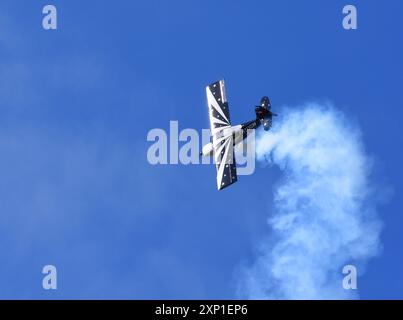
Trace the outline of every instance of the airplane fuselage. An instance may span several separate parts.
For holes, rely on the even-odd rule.
[[[232,126],[229,128],[223,130],[223,134],[224,136],[228,136],[233,135],[233,146],[237,145],[245,139],[246,139],[251,132],[251,130],[258,128],[261,124],[260,118],[255,120],[252,120],[247,122],[240,125]],[[213,156],[213,143],[210,142],[204,146],[203,146],[201,154],[204,156]]]

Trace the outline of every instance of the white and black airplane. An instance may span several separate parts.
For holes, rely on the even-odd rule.
[[[226,97],[224,79],[211,84],[206,87],[212,142],[205,145],[202,149],[201,155],[206,156],[214,156],[217,172],[217,188],[220,190],[236,182],[237,178],[236,166],[234,154],[234,146],[246,139],[251,130],[258,128],[262,124],[264,129],[267,131],[271,128],[272,122],[272,117],[278,115],[271,112],[271,106],[269,98],[265,96],[261,98],[261,104],[255,107],[256,119],[240,125],[231,126],[228,103]]]

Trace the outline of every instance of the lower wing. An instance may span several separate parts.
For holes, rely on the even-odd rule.
[[[224,80],[220,80],[206,87],[206,91],[208,104],[210,124],[214,154],[214,156],[217,172],[217,188],[220,190],[236,182],[237,178],[236,166],[234,154],[234,139],[230,121],[228,103],[226,99]]]

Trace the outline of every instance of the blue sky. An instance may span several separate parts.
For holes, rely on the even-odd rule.
[[[403,298],[402,169],[403,158],[401,120],[402,116],[403,44],[401,40],[403,4],[399,1],[353,1],[358,10],[358,30],[348,32],[342,28],[342,7],[351,2],[297,1],[97,1],[51,1],[58,8],[58,31],[42,30],[42,8],[48,1],[1,1],[0,11],[0,298],[211,298],[236,298],[237,269],[253,262],[256,256],[256,245],[270,232],[266,221],[270,213],[274,186],[282,176],[278,169],[269,170],[259,164],[253,176],[241,177],[238,183],[222,192],[215,190],[215,169],[211,166],[150,166],[147,161],[147,132],[153,128],[169,129],[169,120],[178,120],[180,127],[200,130],[208,125],[204,88],[206,84],[225,77],[233,124],[253,119],[253,106],[263,94],[270,95],[274,106],[297,105],[309,101],[330,101],[361,127],[366,152],[374,159],[372,182],[382,200],[377,211],[384,225],[381,238],[384,251],[367,265],[365,274],[359,277],[360,298]],[[58,271],[58,291],[42,290],[42,266],[54,264]],[[229,205],[222,211],[222,203]]]

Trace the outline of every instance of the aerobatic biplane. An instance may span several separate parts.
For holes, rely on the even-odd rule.
[[[269,131],[272,125],[272,117],[277,115],[271,111],[271,104],[269,98],[265,96],[261,98],[260,105],[255,107],[256,119],[236,126],[231,126],[228,103],[226,97],[224,80],[220,80],[209,85],[206,88],[211,134],[212,137],[211,142],[202,147],[201,156],[214,156],[217,172],[217,188],[220,190],[236,182],[237,178],[236,165],[234,153],[234,147],[245,139],[251,131],[263,125],[264,130]]]

